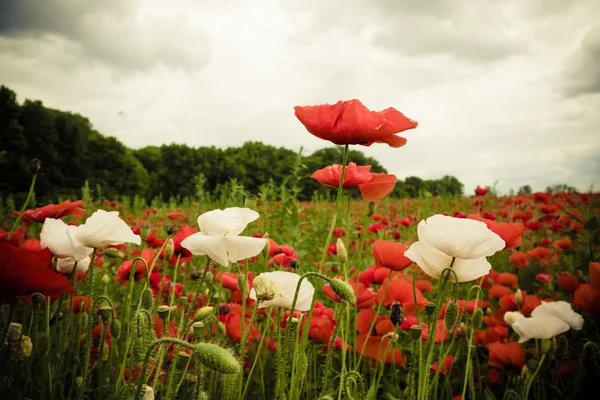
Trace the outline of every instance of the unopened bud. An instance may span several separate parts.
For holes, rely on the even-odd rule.
[[[444,321],[445,326],[448,331],[452,332],[455,326],[458,321],[459,313],[458,305],[454,302],[451,302],[448,306],[446,310]]]
[[[179,306],[180,305],[185,308],[188,304],[189,302],[187,297],[183,296],[178,299]]]
[[[175,248],[173,239],[171,238],[169,238],[165,246],[164,253],[165,259],[169,259],[173,256]]]
[[[226,333],[226,328],[224,324],[220,321],[218,321],[217,324],[217,328],[220,334],[225,335]]]
[[[105,324],[111,317],[112,315],[112,307],[105,305],[106,306],[101,306],[99,310],[99,314]]]
[[[352,288],[347,282],[337,278],[330,279],[330,285],[335,294],[336,294],[343,300],[347,302],[352,305],[356,303],[356,298],[354,292]]]
[[[110,258],[121,258],[119,259],[125,258],[125,254],[121,251],[115,248],[105,248],[102,252],[103,255]]]
[[[170,307],[166,305],[161,305],[157,307],[157,312],[159,316],[163,321],[167,319],[169,315]]]
[[[110,282],[110,276],[109,278],[108,274],[103,274],[101,278],[101,282],[105,284],[109,284]]]
[[[194,317],[195,322],[196,321],[201,321],[203,320],[210,315],[211,315],[214,309],[212,306],[207,306],[200,308],[196,313]]]
[[[551,340],[547,339],[543,339],[541,342],[541,346],[542,350],[543,353],[547,353],[550,349],[552,347],[552,343]]]
[[[534,371],[536,370],[539,364],[538,361],[534,359],[529,359],[527,363],[527,366],[529,370]]]
[[[419,340],[421,337],[422,331],[422,327],[418,325],[414,325],[410,327],[410,334],[411,338],[415,341]]]
[[[110,353],[110,347],[108,343],[106,342],[105,342],[103,347],[102,348],[102,352],[100,355],[101,360],[103,361],[107,361]]]
[[[198,360],[208,368],[222,373],[235,374],[240,372],[240,364],[229,351],[217,345],[210,343],[197,343],[194,352]]]
[[[121,326],[122,328],[121,321],[116,319],[111,322],[110,329],[111,334],[113,337],[118,339],[120,335],[121,331]]]
[[[523,301],[523,297],[521,289],[517,289],[516,293],[515,294],[515,302],[517,306],[517,309],[521,309],[521,306]]]
[[[77,376],[75,379],[75,383],[77,387],[81,387],[83,383],[83,377],[81,376]]]
[[[42,161],[37,158],[35,158],[30,161],[30,170],[33,175],[37,175],[42,167]]]
[[[487,316],[492,316],[493,314],[493,312],[491,308],[487,307],[485,311]]]
[[[145,288],[142,293],[142,298],[141,300],[142,308],[146,310],[152,310],[152,309],[154,305],[154,295],[151,289],[149,288]]]
[[[257,300],[264,301],[269,301],[282,296],[281,292],[277,284],[265,274],[260,274],[254,279],[253,284]]]
[[[526,364],[522,368],[521,375],[524,376],[528,374],[529,373],[529,369]]]
[[[266,244],[262,252],[263,254],[267,259],[270,255],[270,241],[268,233],[263,234],[263,238],[266,242]]]
[[[348,260],[348,254],[342,239],[338,238],[336,242],[336,248],[337,256],[341,264],[346,264]]]

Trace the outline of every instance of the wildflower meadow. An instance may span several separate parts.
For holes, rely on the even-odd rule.
[[[410,136],[418,133],[418,123],[394,108],[371,111],[357,99],[330,104],[290,107],[290,116],[327,145],[341,150],[337,164],[319,166],[300,178],[292,166],[283,184],[254,194],[239,185],[229,185],[217,195],[209,192],[172,201],[131,196],[103,197],[86,187],[74,197],[32,208],[37,186],[46,179],[44,160],[31,160],[31,174],[20,177],[29,185],[28,196],[2,215],[0,250],[0,399],[100,399],[104,400],[243,399],[288,400],[311,399],[395,400],[400,399],[501,399],[506,400],[592,398],[600,375],[600,196],[592,192],[561,191],[499,196],[482,186],[466,196],[389,197],[398,178],[349,161],[348,154],[362,146],[389,146],[400,154],[410,150]],[[298,179],[307,179],[335,189],[334,198],[301,199]],[[129,176],[110,177],[126,183]]]

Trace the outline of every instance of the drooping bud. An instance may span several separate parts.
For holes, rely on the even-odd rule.
[[[257,197],[254,195],[250,194],[248,195],[247,195],[245,199],[244,206],[245,208],[249,208],[255,211],[257,203]]]
[[[75,379],[75,383],[77,387],[81,387],[83,383],[83,377],[81,376],[77,376]]]
[[[455,326],[458,321],[459,313],[459,309],[457,303],[453,302],[451,302],[447,307],[445,315],[444,322],[446,329],[450,332],[452,332]]]
[[[169,315],[170,307],[166,305],[161,305],[157,307],[157,312],[159,316],[163,321],[167,319]]]
[[[422,331],[422,327],[418,325],[414,325],[410,327],[410,334],[411,338],[415,341],[419,340],[421,337]]]
[[[152,290],[149,288],[145,288],[142,293],[142,298],[141,300],[142,308],[148,310],[152,310],[152,309],[154,305],[154,296]]]
[[[99,310],[99,314],[102,319],[103,322],[105,323],[111,318],[112,314],[112,307],[105,305],[106,306],[101,306]]]
[[[232,374],[236,374],[240,372],[240,365],[238,362],[229,351],[217,345],[210,343],[196,343],[194,353],[198,360],[208,368],[223,373]]]
[[[204,306],[197,311],[194,317],[195,322],[196,321],[201,321],[203,320],[210,315],[211,315],[214,309],[212,306]]]
[[[399,301],[395,301],[391,304],[390,311],[390,319],[392,323],[396,326],[401,325],[404,320],[403,310],[402,305]]]
[[[346,282],[340,279],[336,278],[332,278],[330,281],[330,285],[335,294],[336,294],[343,300],[347,302],[352,305],[356,303],[356,298],[354,294],[354,291],[350,285]]]
[[[169,238],[166,243],[164,251],[165,259],[169,259],[173,256],[175,248],[173,239],[171,238]]]
[[[517,306],[517,309],[521,309],[522,301],[523,303],[523,298],[521,289],[517,289],[516,293],[515,294],[515,302]]]
[[[427,302],[425,306],[425,310],[427,315],[430,316],[432,315],[435,309],[436,305],[434,302]]]
[[[42,167],[42,161],[37,158],[33,158],[30,162],[30,170],[33,175],[38,175]]]
[[[110,329],[111,334],[114,338],[118,339],[120,335],[121,331],[121,325],[122,327],[120,320],[116,319],[111,322]]]
[[[528,374],[529,373],[529,369],[526,364],[522,368],[521,375],[524,376]]]
[[[260,274],[254,279],[253,284],[255,291],[257,300],[264,301],[268,301],[272,300],[277,297],[281,297],[282,295],[280,290],[277,284],[271,279],[264,274]]]
[[[151,229],[149,225],[145,224],[140,228],[140,235],[141,239],[146,240],[147,238],[150,234],[151,233]]]
[[[473,329],[477,330],[481,327],[483,319],[483,311],[480,307],[474,311],[472,318],[472,321]]]
[[[341,238],[338,238],[336,242],[336,248],[337,256],[340,262],[340,263],[345,264],[348,262],[348,254],[343,241]]]

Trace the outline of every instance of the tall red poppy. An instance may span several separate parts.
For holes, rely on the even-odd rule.
[[[477,220],[485,223],[489,229],[502,238],[506,242],[505,249],[509,250],[517,248],[521,243],[522,235],[525,230],[525,226],[521,223],[497,223],[494,221],[480,216],[476,214],[470,214],[467,216],[471,219]]]
[[[403,255],[408,248],[405,244],[382,240],[378,240],[373,244],[372,253],[376,263],[376,268],[383,268],[381,267],[389,268],[396,271],[400,271],[412,265],[412,261]]]
[[[0,245],[0,303],[8,303],[13,302],[18,296],[28,296],[36,292],[53,299],[57,299],[64,293],[69,293],[74,295],[75,293],[67,277],[59,272],[53,267],[50,254],[48,249],[44,249],[39,255],[14,246],[3,241]]]
[[[359,188],[363,199],[370,201],[379,199],[384,197],[392,191],[396,183],[396,176],[392,174],[372,173],[370,171],[371,166],[358,166],[353,162],[349,162],[344,173],[343,189]],[[335,164],[313,172],[311,177],[321,183],[327,186],[337,188],[341,179],[342,165]]]
[[[67,200],[57,205],[51,204],[32,210],[27,210],[23,213],[22,220],[27,224],[31,224],[35,222],[43,223],[46,218],[50,218],[61,219],[68,216],[73,216],[77,219],[82,218],[85,214],[86,210],[80,207],[86,206],[84,202],[80,200],[73,202]],[[18,217],[20,213],[14,210],[15,217]]]
[[[390,108],[380,111],[371,111],[358,100],[354,99],[347,101],[338,101],[335,105],[326,104],[311,106],[295,106],[295,115],[311,134],[321,139],[327,140],[339,145],[355,144],[369,146],[374,143],[386,143],[392,147],[397,148],[406,144],[406,139],[394,134],[410,129],[416,128],[418,123],[394,108]]]

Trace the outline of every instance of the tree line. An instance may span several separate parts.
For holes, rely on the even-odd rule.
[[[29,189],[31,173],[29,163],[32,158],[39,158],[43,163],[42,176],[36,181],[36,199],[39,204],[80,197],[82,187],[87,185],[97,197],[113,199],[137,195],[146,199],[195,198],[230,189],[232,184],[249,194],[273,193],[283,186],[291,187],[298,199],[330,198],[336,190],[324,187],[309,177],[316,170],[342,161],[340,146],[330,146],[307,155],[284,148],[264,144],[260,142],[246,142],[242,146],[223,149],[212,146],[195,148],[184,144],[168,144],[131,149],[113,137],[105,136],[95,130],[88,119],[78,114],[47,108],[39,100],[25,100],[22,104],[18,104],[15,92],[4,86],[0,86],[0,196],[20,201],[25,198]],[[391,196],[398,197],[417,197],[433,195],[462,196],[464,185],[456,178],[449,175],[437,180],[426,180],[416,177],[399,180]],[[361,165],[371,165],[371,172],[387,172],[377,160],[356,150],[350,150],[349,160]]]

